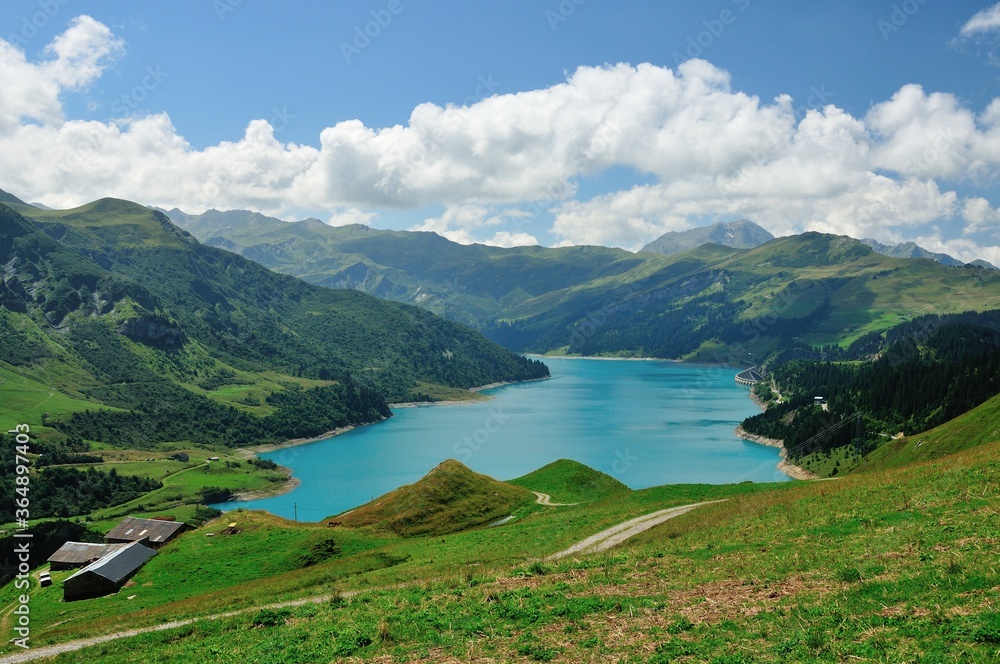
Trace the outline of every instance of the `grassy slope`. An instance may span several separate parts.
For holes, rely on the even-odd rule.
[[[644,260],[626,251],[601,247],[580,247],[549,249],[538,247],[497,248],[480,245],[458,245],[432,233],[378,230],[358,225],[331,227],[315,220],[288,223],[244,211],[210,212],[194,217],[171,211],[172,218],[203,242],[235,251],[268,267],[325,286],[357,288],[388,299],[414,303],[464,323],[476,323],[495,319],[508,304],[579,282],[627,271]]]
[[[750,251],[708,246],[641,264],[627,272],[552,291],[517,304],[503,314],[538,332],[575,325],[591,317],[593,325],[586,336],[598,340],[607,333],[610,343],[618,330],[604,322],[609,306],[616,316],[639,316],[634,320],[655,320],[659,312],[693,297],[724,288],[727,298],[747,303],[739,319],[764,319],[764,327],[748,328],[737,344],[760,355],[772,350],[777,342],[770,334],[775,319],[801,318],[816,310],[825,299],[832,305],[829,315],[796,331],[800,340],[814,345],[847,344],[866,332],[888,328],[907,316],[989,309],[1000,306],[1000,274],[989,271],[946,267],[929,260],[897,259],[880,255],[850,238],[811,233],[777,239]],[[712,359],[704,346],[698,359]]]
[[[109,271],[140,282],[189,336],[184,351],[191,357],[169,358],[151,348],[142,359],[169,373],[171,361],[176,365],[172,379],[193,384],[220,370],[233,371],[235,365],[252,374],[270,370],[290,374],[303,367],[387,373],[395,398],[409,396],[405,386],[392,383],[392,375],[460,388],[536,375],[533,370],[526,371],[524,362],[469,330],[434,317],[417,308],[405,307],[350,291],[319,288],[264,269],[254,263],[202,245],[158,214],[128,201],[104,199],[71,210],[49,211],[15,205],[23,214],[54,237],[73,268],[99,279]],[[257,386],[220,395],[221,400],[254,408],[271,386]],[[109,269],[98,268],[76,254],[99,258]],[[238,373],[235,385],[261,382]],[[440,359],[443,352],[451,351],[448,363]]]
[[[459,462],[448,460],[440,464],[414,484],[401,487],[338,518],[347,526],[377,526],[404,536],[445,534],[485,524],[508,516],[531,498],[531,494],[523,489],[493,479],[487,476],[475,473]]]
[[[936,661],[993,662],[1000,644],[996,558],[1000,533],[994,518],[1000,470],[998,442],[928,463],[827,482],[801,483],[732,495],[728,502],[702,508],[644,533],[610,554],[525,567],[451,567],[414,585],[368,591],[349,599],[266,614],[256,613],[106,644],[55,661],[101,661],[107,664],[146,661],[152,652],[165,661],[196,662],[208,655],[220,663],[254,661],[324,661],[347,656],[403,661],[422,657],[437,661],[499,661],[630,662],[707,661],[717,662]],[[301,596],[346,585],[327,575],[325,586],[306,587],[305,576],[337,567],[332,563],[285,576],[301,575]],[[87,618],[44,631],[40,640],[86,630]],[[567,508],[558,517],[589,512],[623,501],[613,498],[590,507]],[[149,610],[133,613],[132,624],[143,624],[158,614]],[[153,593],[142,572],[132,593]],[[405,580],[404,565],[388,570],[396,581]],[[191,601],[176,604],[170,615],[182,615]],[[51,609],[39,600],[39,625]],[[507,527],[477,533],[505,532],[508,539],[519,539]],[[129,601],[115,595],[105,603],[127,606]],[[259,600],[274,586],[262,584]]]
[[[593,340],[586,353],[620,356],[655,353],[657,330],[677,328],[679,321],[666,314],[687,300],[723,290],[729,299],[747,303],[739,320],[796,318],[807,315],[827,299],[832,307],[829,315],[791,332],[801,342],[819,345],[850,342],[868,331],[885,329],[908,316],[1000,307],[1000,275],[986,271],[946,267],[929,260],[888,258],[849,238],[812,233],[778,239],[748,251],[710,245],[665,257],[647,253],[637,255],[595,247],[507,249],[457,245],[432,234],[374,230],[356,226],[332,229],[316,221],[286,223],[247,213],[212,213],[183,220],[198,237],[237,251],[272,268],[299,276],[316,283],[361,289],[391,299],[412,302],[453,319],[478,326],[514,320],[524,327],[514,337],[499,329],[487,331],[514,348],[566,352],[576,328]],[[769,322],[742,335],[737,344],[760,357],[787,343],[791,337],[774,334]],[[698,362],[730,357],[729,349],[710,339],[701,339],[702,345],[688,356]],[[605,323],[609,309],[628,318],[624,328],[649,327],[620,347],[615,326]],[[697,315],[685,325],[700,325]]]
[[[26,423],[34,429],[38,428],[44,414],[55,416],[92,409],[101,405],[94,402],[73,398],[64,394],[53,388],[18,374],[15,368],[0,360],[0,390],[3,400],[3,406],[0,410],[0,430],[8,431],[18,424]]]
[[[359,225],[334,229],[315,221],[287,223],[244,212],[214,212],[181,221],[198,237],[239,252],[274,269],[296,275],[314,283],[362,289],[387,298],[415,303],[451,318],[478,326],[499,320],[523,323],[524,333],[510,338],[501,330],[488,331],[514,347],[565,352],[575,326],[582,325],[596,343],[586,352],[609,355],[647,353],[657,334],[649,331],[630,341],[629,348],[617,348],[613,327],[604,322],[608,309],[631,316],[628,323],[670,329],[679,323],[664,314],[688,299],[724,289],[728,297],[748,304],[740,319],[798,318],[807,314],[829,299],[831,314],[796,331],[801,341],[814,344],[848,343],[868,331],[885,329],[907,316],[1000,307],[1000,273],[942,266],[929,260],[888,258],[849,238],[812,233],[777,239],[749,251],[709,245],[666,257],[648,253],[635,254],[596,247],[546,248],[539,247],[499,248],[457,245],[432,234],[373,230]],[[738,342],[760,357],[788,341],[756,328]],[[730,355],[710,339],[690,356],[702,362]],[[610,338],[601,339],[606,327]]]
[[[529,502],[516,511],[517,519],[501,527],[472,529],[447,535],[405,537],[371,528],[331,528],[318,524],[294,524],[262,512],[235,511],[167,546],[162,552],[174,552],[169,568],[145,567],[134,579],[136,585],[117,595],[71,604],[73,619],[67,622],[58,584],[65,575],[56,574],[54,590],[37,592],[32,604],[38,644],[182,617],[255,606],[265,602],[322,594],[332,589],[361,588],[467,575],[479,578],[541,556],[557,551],[584,537],[629,518],[670,506],[761,491],[765,485],[682,485],[661,487],[611,496],[586,506],[547,508]],[[320,542],[331,536],[341,550],[330,562],[304,567],[301,556],[308,548],[294,542],[295,535],[287,532],[272,540],[271,529],[311,532]],[[231,537],[205,537],[205,532],[217,532],[232,520],[244,531]],[[13,586],[0,588],[0,606],[13,600]],[[262,562],[270,554],[279,560],[278,567]],[[179,588],[181,584],[200,589],[196,595]],[[262,575],[262,566],[275,576]],[[774,488],[784,490],[789,483],[782,483]],[[106,530],[111,523],[99,522]]]
[[[933,460],[1000,439],[1000,396],[996,396],[967,413],[926,432],[888,441],[864,457],[855,468],[853,472],[867,472],[883,470],[917,462]]]
[[[546,493],[552,496],[554,502],[591,502],[616,494],[624,494],[631,491],[628,487],[609,475],[588,467],[578,462],[567,459],[561,459],[523,476],[507,482],[531,490]]]
[[[517,520],[499,528],[474,529],[446,536],[404,538],[363,530],[292,524],[260,512],[232,512],[206,531],[217,532],[230,519],[245,529],[240,535],[205,538],[203,529],[184,536],[137,576],[130,592],[73,605],[74,619],[67,623],[58,592],[36,593],[33,606],[39,644],[165,620],[347,589],[418,583],[388,590],[371,590],[351,600],[278,612],[279,629],[248,629],[259,613],[109,644],[58,661],[138,662],[149,648],[170,661],[197,661],[209,652],[224,662],[245,658],[264,661],[274,648],[290,661],[349,655],[467,660],[478,656],[511,659],[606,661],[612,655],[657,663],[684,656],[690,661],[839,661],[859,658],[877,661],[992,661],[1000,641],[1000,615],[995,608],[1000,579],[994,564],[1000,539],[994,516],[1000,467],[997,423],[1000,419],[995,401],[923,436],[978,445],[923,464],[850,475],[834,482],[658,487],[640,491],[613,492],[586,504],[563,508],[521,507]],[[622,520],[668,506],[719,498],[730,499],[663,524],[608,554],[550,564],[523,565]],[[600,474],[563,460],[521,478],[542,490],[591,485]],[[341,551],[329,562],[306,567],[292,552],[327,551],[330,535]],[[279,553],[273,562],[254,557]],[[9,585],[0,600],[9,601]]]

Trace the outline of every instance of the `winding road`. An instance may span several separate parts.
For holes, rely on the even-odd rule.
[[[536,497],[536,503],[545,506],[567,506],[576,505],[580,503],[553,503],[550,495],[542,492],[532,491],[532,492]]]

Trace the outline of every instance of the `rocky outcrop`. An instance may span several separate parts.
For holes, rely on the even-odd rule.
[[[127,319],[121,322],[117,328],[117,332],[124,335],[137,342],[160,347],[181,347],[186,341],[186,336],[183,331],[175,322],[161,316],[141,316]]]

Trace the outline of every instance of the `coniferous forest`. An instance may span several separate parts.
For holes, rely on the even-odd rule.
[[[827,349],[827,354],[849,358],[868,357],[835,361],[795,360],[779,365],[757,389],[766,396],[772,383],[786,399],[743,422],[743,428],[750,433],[784,440],[791,459],[852,444],[860,454],[871,450],[888,437],[900,432],[911,434],[935,427],[975,407],[1000,392],[1000,311],[942,316],[924,316],[878,334],[866,335],[842,352]],[[852,421],[826,435],[817,435],[850,417]],[[826,399],[826,411],[814,402],[816,395]]]

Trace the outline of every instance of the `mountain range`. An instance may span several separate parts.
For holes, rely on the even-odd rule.
[[[669,232],[643,247],[641,251],[658,253],[665,255],[682,252],[704,244],[714,244],[741,249],[755,248],[773,240],[774,236],[767,230],[748,220],[744,219],[733,222],[723,222],[678,232]],[[961,267],[967,264],[947,254],[932,252],[912,242],[886,245],[872,239],[862,239],[861,242],[872,248],[875,252],[889,257],[908,258],[925,258],[951,267]],[[968,263],[972,266],[995,270],[999,268],[984,260],[978,259]]]
[[[351,289],[332,290],[273,272],[236,254],[203,245],[160,213],[130,202],[106,198],[69,211],[39,210],[7,194],[0,206],[0,378],[21,390],[20,401],[49,403],[43,415],[49,424],[69,434],[85,432],[90,440],[126,442],[137,448],[167,439],[232,445],[317,435],[340,426],[373,421],[390,415],[386,402],[429,399],[485,384],[546,376],[545,365],[509,352],[470,329],[413,306],[382,300]]]
[[[886,245],[871,239],[864,239],[860,241],[869,246],[876,252],[890,257],[913,258],[922,258],[929,259],[947,266],[961,267],[967,264],[954,258],[947,254],[932,252],[912,242],[908,242],[891,245]],[[970,266],[993,270],[999,269],[985,260],[978,259],[969,263]]]
[[[708,226],[677,232],[669,232],[643,247],[641,251],[651,252],[668,255],[685,251],[706,244],[715,244],[740,249],[754,248],[774,239],[774,235],[765,229],[751,221],[745,219],[732,222],[718,223]]]
[[[529,247],[502,248],[454,243],[433,233],[378,230],[360,225],[332,227],[314,219],[290,223],[245,211],[210,211],[194,217],[173,209],[165,213],[207,244],[233,251],[273,269],[321,285],[362,290],[388,299],[415,304],[476,328],[495,341],[517,351],[661,357],[729,361],[785,350],[841,343],[916,314],[953,312],[1000,305],[1000,276],[982,270],[880,255],[862,242],[846,237],[813,233],[772,239],[765,229],[746,221],[666,235],[653,244],[670,255],[590,246],[559,248]],[[723,246],[727,242],[754,246],[739,248]]]

